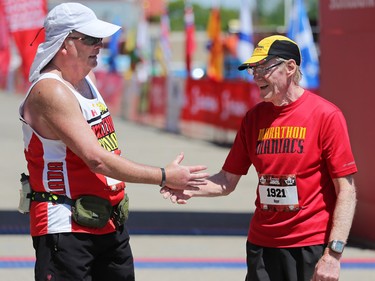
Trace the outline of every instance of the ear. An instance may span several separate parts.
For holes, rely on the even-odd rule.
[[[74,43],[70,40],[66,40],[61,47],[62,52],[65,54],[66,54],[68,50]]]
[[[64,54],[68,53],[67,52],[67,47],[65,42],[61,47],[61,52]]]
[[[294,74],[297,70],[297,65],[295,61],[291,59],[292,60],[288,60],[286,63],[286,67],[288,74],[289,75],[290,75]]]

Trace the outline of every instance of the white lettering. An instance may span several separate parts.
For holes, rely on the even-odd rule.
[[[11,33],[12,32],[33,29],[42,28],[45,16],[43,6],[43,1],[39,0],[38,1],[20,0],[16,1],[12,0],[4,0],[4,8],[7,19],[9,23]]]
[[[375,0],[330,0],[329,6],[330,10],[350,9],[355,9],[364,8],[375,7]]]
[[[231,95],[230,91],[224,91],[222,94],[222,106],[223,108],[221,114],[221,120],[226,120],[232,116],[241,117],[243,117],[246,113],[248,109],[246,104],[242,101],[236,101],[231,99]]]
[[[278,178],[275,178],[271,177],[270,180],[270,184],[275,185],[280,185],[280,182]]]
[[[218,106],[218,101],[212,97],[208,96],[204,96],[200,91],[200,87],[193,87],[191,93],[192,91],[192,101],[191,112],[193,115],[198,113],[199,111],[214,112],[214,113],[218,111],[219,105]]]

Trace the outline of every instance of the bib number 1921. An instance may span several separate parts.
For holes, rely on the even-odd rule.
[[[267,197],[278,198],[286,198],[286,196],[285,189],[283,188],[267,188]]]

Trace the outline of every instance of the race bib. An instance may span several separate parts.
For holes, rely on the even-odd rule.
[[[296,175],[270,175],[260,174],[259,177],[259,182],[258,186],[260,199],[261,209],[267,211],[283,212],[298,211],[300,208],[298,198],[298,192],[296,180]]]

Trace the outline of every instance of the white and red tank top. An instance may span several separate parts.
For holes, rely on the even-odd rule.
[[[106,105],[101,95],[88,76],[86,78],[93,94],[92,100],[85,98],[67,84],[57,74],[46,73],[33,83],[19,109],[20,120],[24,123],[22,125],[24,144],[24,151],[32,189],[38,192],[47,192],[66,196],[72,199],[76,199],[83,195],[93,195],[104,198],[110,201],[112,205],[116,205],[124,196],[125,183],[113,179],[100,174],[93,173],[86,164],[61,141],[42,138],[23,118],[23,106],[34,85],[42,79],[56,79],[67,85],[76,97],[80,105],[83,115],[96,136],[100,145],[107,150],[119,155],[121,154],[118,145],[112,118]],[[115,231],[115,226],[111,220],[106,226],[100,229],[84,227],[77,224],[71,218],[71,206],[66,204],[56,204],[49,202],[40,202],[32,201],[30,211],[30,228],[32,236],[36,236],[54,233],[71,232],[80,232],[96,234],[102,234]]]

